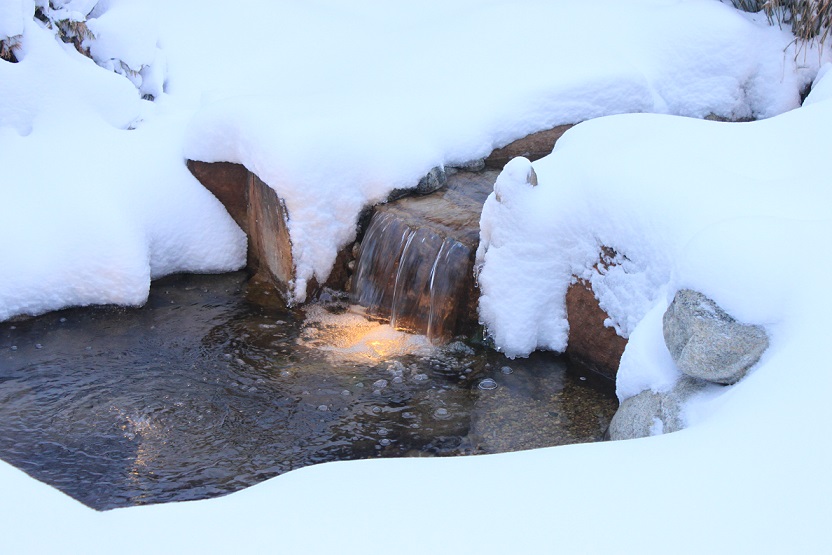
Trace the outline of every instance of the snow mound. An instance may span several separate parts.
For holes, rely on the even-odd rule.
[[[150,103],[140,100],[136,89],[125,79],[100,68],[69,46],[55,40],[51,32],[30,21],[26,23],[21,60],[18,64],[0,62],[0,221],[0,321],[18,314],[35,314],[68,306],[109,303],[136,305],[145,302],[151,278],[179,271],[226,271],[239,268],[245,261],[245,237],[218,202],[188,173],[180,153],[182,137],[181,123],[159,119],[131,131],[125,130],[149,113]]]
[[[539,178],[538,187],[496,190],[486,201],[481,222],[482,243],[478,252],[481,318],[498,346],[511,356],[523,356],[536,348],[564,350],[567,338],[564,297],[574,275],[589,280],[613,327],[630,340],[621,362],[617,385],[622,400],[645,389],[666,390],[680,375],[665,349],[661,333],[661,316],[677,290],[687,288],[703,292],[739,321],[766,326],[777,346],[799,312],[798,305],[823,302],[822,271],[813,270],[812,254],[832,232],[832,195],[823,161],[829,146],[826,129],[832,120],[832,102],[820,101],[765,121],[740,124],[720,123],[657,115],[625,115],[599,119],[576,126],[563,137],[551,155],[533,164]],[[603,246],[617,251],[619,264],[604,272],[593,269]],[[807,289],[815,292],[816,300],[796,301]],[[800,342],[806,340],[789,336],[789,341]]]
[[[712,113],[727,118],[768,117],[799,106],[799,89],[813,77],[814,65],[798,71],[788,32],[751,19],[722,4],[708,0],[664,1],[528,2],[495,2],[472,9],[469,3],[430,2],[415,15],[398,6],[381,6],[372,2],[356,2],[349,13],[336,9],[339,19],[317,18],[313,42],[308,27],[281,24],[279,30],[264,29],[275,21],[309,21],[310,13],[296,6],[273,6],[268,21],[237,20],[232,13],[224,25],[249,31],[236,39],[246,73],[221,73],[192,65],[186,68],[189,84],[202,83],[202,106],[189,127],[185,150],[187,157],[207,162],[225,161],[241,163],[271,186],[286,203],[297,273],[293,299],[303,301],[309,278],[325,281],[339,248],[354,238],[357,215],[364,206],[381,201],[394,188],[411,187],[433,167],[481,158],[494,149],[535,131],[626,111],[668,113],[702,118]],[[217,51],[209,24],[189,45],[179,44],[169,51],[172,67],[204,47],[221,61],[229,56]],[[302,66],[286,54],[302,46],[306,47]],[[171,91],[188,88],[173,78]],[[260,51],[276,54],[267,58],[256,54]]]

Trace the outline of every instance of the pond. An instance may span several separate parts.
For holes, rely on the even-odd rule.
[[[245,273],[215,275],[177,275],[153,282],[148,303],[142,308],[103,307],[70,309],[37,317],[0,323],[0,458],[96,509],[199,499],[227,494],[296,468],[329,461],[385,457],[423,457],[485,454],[601,440],[617,405],[611,386],[568,368],[563,358],[543,352],[522,360],[510,360],[488,348],[458,341],[437,348],[421,336],[404,334],[364,316],[335,292],[299,311],[282,308],[263,292],[247,291]]]

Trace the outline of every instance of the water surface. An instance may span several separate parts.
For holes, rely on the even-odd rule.
[[[300,312],[247,299],[243,273],[209,276],[177,275],[154,282],[147,305],[141,308],[87,308],[66,310],[16,322],[0,323],[0,458],[96,509],[204,498],[226,494],[299,467],[328,461],[380,457],[473,455],[600,440],[617,406],[611,390],[567,370],[562,359],[544,353],[513,362],[490,350],[457,342],[440,349],[430,345],[424,337],[408,336],[360,317],[355,308],[336,298]]]

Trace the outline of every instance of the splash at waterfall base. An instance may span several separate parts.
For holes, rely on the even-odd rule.
[[[366,209],[357,226],[357,240],[341,249],[328,279],[322,284],[313,279],[307,283],[306,298],[316,298],[328,289],[348,292],[354,302],[366,308],[368,316],[389,322],[394,328],[424,335],[438,344],[459,336],[474,337],[481,334],[477,305],[479,298],[474,269],[482,207],[507,160],[519,156],[535,160],[547,155],[571,125],[562,125],[524,137],[492,152],[486,159],[454,167],[435,168],[423,181],[438,173],[442,187],[430,187],[427,194],[418,194],[422,187],[391,193],[391,201]],[[239,163],[187,161],[190,171],[225,205],[229,213],[249,237],[247,269],[264,296],[274,289],[276,302],[291,303],[294,271],[288,222],[291,215],[273,189]],[[576,276],[566,295],[567,316],[570,326],[567,354],[570,362],[613,382],[627,340],[607,325],[608,316],[600,307],[589,280]],[[601,248],[594,270],[604,272],[615,256],[610,249]]]

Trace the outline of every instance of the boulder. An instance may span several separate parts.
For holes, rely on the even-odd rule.
[[[247,271],[253,275],[251,286],[265,294],[274,289],[285,304],[291,299],[290,284],[294,279],[295,270],[291,250],[292,246],[287,224],[289,216],[284,203],[277,195],[274,190],[242,165],[224,162],[210,163],[188,160],[187,167],[204,187],[213,193],[248,237]],[[314,296],[323,286],[335,289],[344,289],[351,274],[350,265],[352,258],[349,246],[338,253],[335,264],[325,284],[319,284],[313,277],[307,288],[307,296]]]
[[[394,221],[403,237],[414,237],[408,250],[397,244],[389,251],[382,247],[371,255],[371,244],[361,244],[368,257],[363,270],[349,244],[338,255],[334,268],[325,284],[319,284],[314,278],[309,281],[307,297],[313,296],[322,287],[352,290],[354,298],[378,316],[393,318],[400,327],[444,337],[471,332],[477,325],[477,301],[472,268],[479,235],[479,219],[483,202],[491,191],[498,172],[483,168],[500,168],[517,155],[536,160],[550,153],[556,141],[572,125],[564,125],[529,135],[495,151],[485,160],[480,159],[431,169],[414,188],[396,189],[389,196],[387,204],[368,211],[359,221],[359,229],[369,229],[371,214]],[[242,165],[222,162],[216,163],[187,161],[188,167],[197,179],[218,198],[249,237],[248,270],[263,287],[276,289],[284,300],[289,301],[289,285],[294,278],[291,242],[287,227],[288,215],[284,204],[274,191]],[[366,281],[367,274],[379,274],[380,283],[372,284]],[[536,186],[536,174],[531,170],[528,181]],[[392,277],[381,271],[383,266],[393,270]],[[354,275],[354,271],[362,271],[361,279]]]
[[[200,183],[214,195],[225,207],[228,212],[244,232],[248,233],[247,196],[249,173],[244,165],[225,162],[210,163],[188,160],[187,167]]]
[[[678,291],[663,317],[663,332],[666,345],[673,359],[681,371],[689,376],[721,384],[732,384],[743,378],[751,367],[756,363],[769,344],[767,334],[761,326],[739,323],[713,301],[701,293],[687,289]]]
[[[646,390],[622,402],[612,419],[609,429],[609,436],[611,440],[633,439],[677,431],[685,427],[684,406],[689,399],[709,387],[717,387],[702,380],[683,376],[670,391],[659,393]]]
[[[615,380],[620,360],[628,340],[617,334],[614,328],[604,326],[608,316],[601,308],[590,284],[583,280],[579,280],[568,288],[566,296],[567,319],[569,324],[568,342],[566,353],[572,360],[609,379]]]
[[[610,316],[601,308],[590,282],[575,276],[575,282],[571,284],[567,291],[565,301],[569,328],[566,353],[572,363],[576,363],[614,382],[616,378],[620,361],[627,343],[627,339],[619,335],[614,328],[604,325]],[[603,274],[610,268],[618,264],[619,253],[607,246],[602,246],[599,253],[599,258],[592,271]]]
[[[285,203],[279,198],[274,190],[253,174],[249,173],[247,197],[248,232],[250,253],[248,267],[256,276],[257,280],[271,284],[287,302],[291,297],[290,284],[294,278],[294,266],[291,241],[288,229],[288,217]]]

